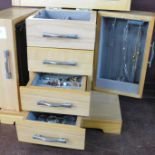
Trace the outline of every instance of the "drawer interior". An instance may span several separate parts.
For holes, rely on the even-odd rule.
[[[78,20],[85,21],[89,21],[91,17],[91,15],[89,11],[86,12],[82,11],[76,11],[72,10],[74,11],[66,10],[42,10],[35,16],[34,17],[34,18],[49,19],[53,19],[68,20]]]
[[[81,128],[82,120],[82,118],[77,116],[62,115],[43,113],[29,112],[27,116],[22,120],[18,120],[16,124],[17,130],[18,139],[19,141],[28,142],[36,144],[41,144],[45,145],[62,147],[69,148],[84,149],[85,137],[85,129]]]
[[[78,121],[77,116],[70,115],[56,114],[47,113],[33,112],[29,112],[29,113],[26,119],[32,121],[36,121],[54,124],[60,124],[71,125],[76,126]]]
[[[36,86],[52,88],[56,88],[73,89],[82,89],[86,86],[83,85],[86,85],[86,81],[85,77],[81,76],[73,75],[64,75],[60,74],[44,73],[36,73],[34,80],[32,82],[32,86]]]
[[[103,88],[116,90],[123,91],[130,93],[138,93],[138,89],[140,81],[141,76],[142,66],[144,58],[145,49],[147,33],[148,29],[148,22],[132,20],[116,18],[106,17],[101,17],[100,38],[98,53],[97,76],[96,80],[97,78],[96,84],[98,88]]]

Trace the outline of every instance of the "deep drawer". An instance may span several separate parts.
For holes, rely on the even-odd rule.
[[[40,113],[30,112],[24,119],[24,120],[17,121],[16,125],[17,131],[18,140],[24,142],[39,144],[53,146],[68,148],[79,149],[83,150],[84,149],[85,141],[85,129],[81,129],[81,118],[76,116],[60,115],[54,114]]]
[[[96,21],[96,12],[90,11],[84,11],[64,10],[41,10],[41,11],[31,16],[27,19],[27,36],[28,46],[48,47],[61,48],[79,49],[90,50],[94,50],[95,41]]]
[[[85,91],[86,85],[86,78],[82,76],[81,88],[75,89],[77,88],[71,88],[73,87],[67,89],[63,88],[57,88],[49,87],[40,82],[40,80],[37,80],[37,76],[36,75],[33,81],[33,77],[29,82],[27,86],[20,87],[22,109],[28,111],[37,111],[54,113],[69,114],[80,115],[85,116],[89,116],[90,105],[90,101],[91,93],[87,91]]]

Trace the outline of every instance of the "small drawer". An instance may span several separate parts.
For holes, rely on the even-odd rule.
[[[65,48],[90,50],[94,50],[95,41],[96,21],[96,12],[92,11],[86,11],[66,10],[42,10],[28,18],[26,22],[27,22],[27,36],[28,46],[48,47],[61,48]]]
[[[78,149],[83,150],[85,145],[85,129],[81,129],[81,118],[76,116],[62,115],[57,114],[39,113],[33,112],[29,112],[26,117],[22,120],[18,120],[16,124],[18,140],[24,142],[32,143],[37,144],[53,146],[67,148]]]
[[[28,65],[29,71],[38,72],[56,73],[69,74],[85,75],[89,75],[92,76],[93,72],[93,62],[94,52],[92,51],[73,50],[65,49],[58,49],[46,48],[28,47]]]
[[[37,73],[33,79],[29,82],[27,86],[24,86],[20,87],[22,109],[28,111],[32,111],[48,112],[53,113],[72,114],[85,116],[89,116],[90,105],[90,101],[91,93],[87,91],[85,91],[86,85],[86,77],[82,76],[58,75],[53,74],[49,74]],[[65,81],[69,80],[70,82],[70,79],[74,81],[72,82],[76,84],[69,84],[71,83]],[[59,78],[61,80],[58,80],[58,76]],[[58,86],[56,85],[58,82]],[[66,82],[61,82],[64,81]]]

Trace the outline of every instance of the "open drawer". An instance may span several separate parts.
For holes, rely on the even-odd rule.
[[[99,11],[98,21],[99,27],[97,36],[99,41],[97,44],[97,48],[95,62],[95,82],[94,84],[95,90],[104,91],[110,93],[115,93],[119,95],[123,95],[132,97],[141,98],[142,96],[145,79],[146,72],[149,60],[149,56],[151,44],[151,40],[153,32],[154,22],[154,15],[150,13],[137,12],[125,13],[119,13]],[[152,46],[152,51],[154,50]]]
[[[28,111],[36,111],[67,114],[72,114],[85,116],[89,116],[90,102],[91,93],[87,91],[85,91],[86,85],[86,77],[84,76],[78,76],[64,75],[37,73],[29,82],[27,86],[24,86],[20,87],[22,109]],[[73,79],[73,83],[75,82],[75,84],[70,84],[71,83],[66,80],[71,80],[69,79]],[[79,81],[76,83],[75,81]],[[59,76],[59,81],[58,79]]]
[[[85,129],[81,129],[81,118],[76,116],[62,115],[57,114],[39,113],[33,112],[29,112],[27,116],[22,120],[17,121],[16,125],[17,131],[18,140],[24,142],[53,146],[68,148],[79,149],[83,150],[84,149],[85,141]]]
[[[66,10],[61,10],[43,9],[45,10],[41,10],[28,18],[26,21],[27,25],[27,38],[28,46],[47,47],[62,48],[79,49],[90,50],[94,50],[95,39],[96,23],[96,12],[94,11],[88,11]]]

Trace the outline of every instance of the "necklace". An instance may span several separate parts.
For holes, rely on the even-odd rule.
[[[125,62],[127,62],[127,58],[128,44],[128,39],[129,25],[127,21],[127,24],[124,29],[123,37],[123,41],[122,54],[123,60],[121,65],[120,72],[118,79],[118,80],[123,81],[128,81],[129,79],[129,75],[127,67],[127,63]]]
[[[112,72],[113,74],[113,67],[114,59],[113,61],[114,57],[114,53],[112,53],[113,50],[114,52],[114,46],[115,38],[113,37],[115,33],[115,31],[117,19],[115,18],[112,24],[111,37],[110,36],[111,39],[109,52],[111,52],[111,53],[108,54],[110,58],[109,61],[110,62],[109,65],[109,75],[110,79],[113,79],[112,74],[113,76]]]
[[[140,56],[141,44],[142,31],[142,27],[143,26],[139,25],[137,36],[136,42],[135,49],[132,59],[132,65],[131,76],[131,80],[129,81],[134,82],[135,78],[135,76],[137,69],[139,57]]]

